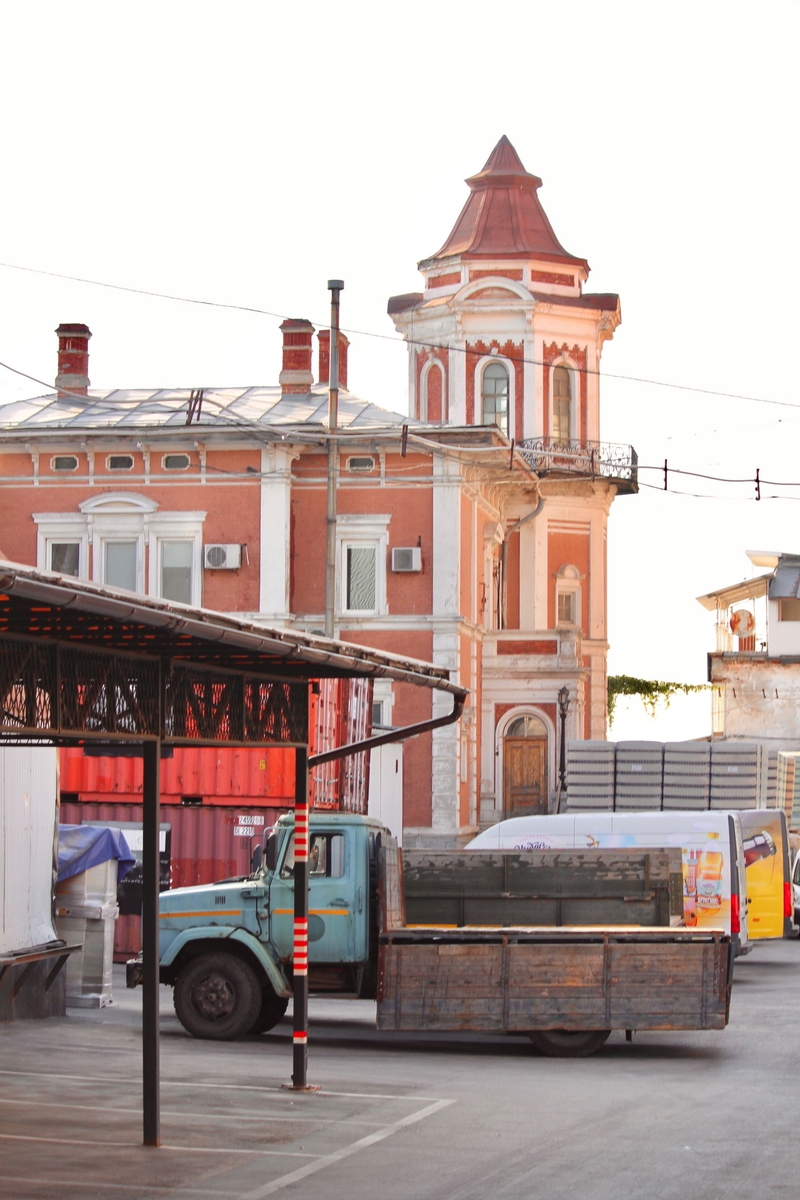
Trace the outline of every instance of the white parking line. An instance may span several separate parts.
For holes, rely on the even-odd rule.
[[[225,1084],[214,1082],[204,1083],[182,1080],[172,1080],[161,1078],[160,1083],[162,1087],[177,1087],[212,1090],[252,1091],[259,1093],[287,1095],[287,1088],[283,1085],[269,1086],[241,1084]],[[322,1089],[314,1095],[344,1098],[417,1102],[427,1100],[433,1102],[436,1098],[414,1094],[348,1093]],[[109,1085],[110,1081],[107,1076],[99,1077],[65,1074],[0,1069],[0,1076],[12,1076],[36,1079],[55,1079],[67,1081],[102,1083]],[[142,1082],[140,1077],[131,1082]]]
[[[268,1183],[254,1190],[240,1195],[236,1200],[260,1200],[282,1189],[334,1164],[391,1136],[403,1128],[423,1120],[453,1103],[455,1100],[440,1100],[389,1125],[384,1128],[330,1154],[323,1156],[316,1161]]]
[[[128,1141],[90,1140],[70,1138],[57,1138],[29,1135],[0,1133],[0,1139],[7,1141],[14,1141],[99,1148],[110,1147],[132,1149],[139,1149],[140,1142]],[[273,1157],[289,1157],[305,1159],[316,1159],[320,1156],[307,1153],[262,1149],[254,1150],[236,1147],[236,1155],[251,1155]],[[162,1145],[159,1150],[191,1154],[222,1154],[230,1156],[231,1152],[230,1146],[217,1148]]]
[[[356,1126],[370,1128],[383,1128],[383,1122],[352,1119],[321,1118],[310,1114],[306,1116],[299,1112],[288,1116],[254,1115],[235,1113],[224,1114],[213,1113],[214,1122],[225,1121],[260,1123],[279,1123],[296,1124],[304,1120],[317,1126]],[[27,1107],[97,1112],[97,1105],[81,1105],[68,1102],[47,1102],[29,1099],[0,1097],[0,1105],[15,1107]],[[183,1110],[170,1110],[161,1108],[161,1118],[173,1117],[184,1122],[194,1120],[206,1124],[209,1118],[208,1114],[187,1112]],[[142,1107],[126,1108],[103,1106],[103,1114],[109,1114],[141,1116]]]

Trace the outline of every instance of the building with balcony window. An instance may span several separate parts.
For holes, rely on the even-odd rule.
[[[347,339],[340,335],[335,631],[339,638],[444,665],[471,691],[463,720],[372,755],[370,805],[409,844],[451,847],[502,816],[553,810],[558,805],[560,740],[606,736],[606,536],[614,497],[638,491],[633,449],[600,442],[600,355],[621,319],[618,297],[583,292],[590,267],[559,244],[537,196],[541,181],[527,172],[505,137],[469,185],[466,205],[440,252],[421,262],[424,291],[390,299],[389,314],[409,346],[409,416],[393,413],[355,397],[347,387]],[[319,331],[319,367],[314,378],[314,325],[297,318],[283,321],[283,365],[276,387],[92,391],[88,376],[88,327],[60,325],[57,392],[0,409],[0,489],[6,516],[0,546],[7,557],[39,567],[315,633],[324,629],[330,331]],[[435,697],[378,680],[371,715],[378,725],[402,726],[437,715]]]
[[[797,716],[800,693],[800,554],[747,551],[752,566],[763,569],[751,579],[724,586],[697,599],[715,617],[716,649],[708,655],[708,680],[713,686],[712,732],[714,737],[755,741],[772,750],[800,750],[800,731]]]

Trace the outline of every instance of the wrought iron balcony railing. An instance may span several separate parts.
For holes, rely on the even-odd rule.
[[[559,441],[549,437],[523,440],[518,443],[518,449],[528,460],[535,471],[540,475],[550,472],[564,472],[594,479],[598,477],[615,481],[623,491],[638,491],[638,458],[633,446],[597,442]]]

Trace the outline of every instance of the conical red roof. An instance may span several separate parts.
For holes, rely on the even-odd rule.
[[[532,257],[580,266],[588,270],[587,262],[568,253],[559,243],[537,196],[537,190],[542,184],[541,179],[527,172],[509,139],[504,135],[496,145],[482,171],[466,180],[470,190],[470,195],[451,233],[442,248],[426,262],[458,255],[465,257]]]

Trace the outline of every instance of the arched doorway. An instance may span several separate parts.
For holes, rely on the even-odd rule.
[[[548,743],[547,728],[540,718],[532,714],[517,716],[508,724],[503,737],[503,818],[546,813],[548,809],[548,783],[547,779]]]

